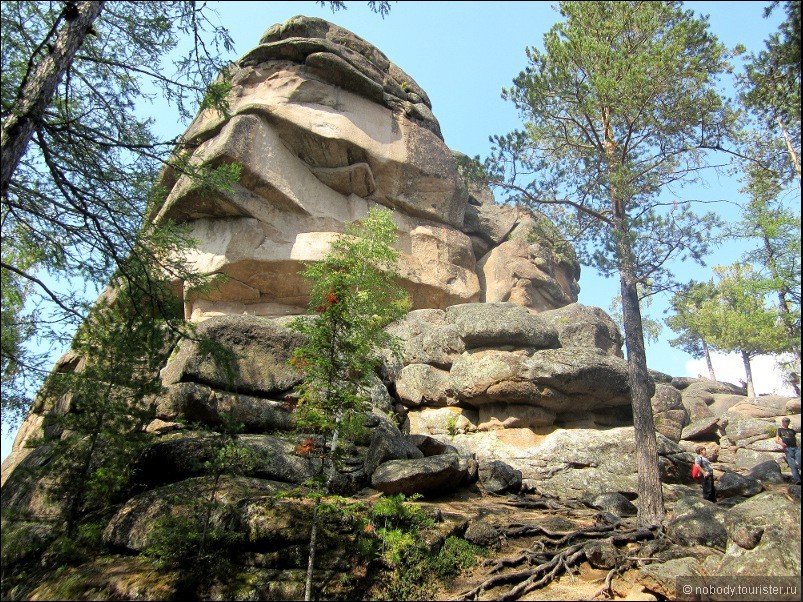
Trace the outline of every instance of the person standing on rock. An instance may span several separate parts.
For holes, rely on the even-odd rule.
[[[801,455],[800,448],[797,443],[795,430],[789,428],[790,420],[787,416],[781,420],[782,427],[777,429],[775,440],[778,445],[784,450],[786,459],[792,473],[792,476],[796,484],[800,485],[801,481],[800,474],[800,465]]]
[[[713,467],[707,457],[707,450],[705,446],[697,446],[696,451],[697,455],[694,462],[698,465],[703,476],[702,485],[703,499],[716,503],[716,493],[714,483]]]

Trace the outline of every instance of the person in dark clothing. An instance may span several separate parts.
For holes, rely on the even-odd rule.
[[[800,463],[801,455],[800,448],[797,443],[795,430],[789,428],[790,420],[787,416],[781,420],[782,426],[777,429],[775,441],[783,449],[794,480],[798,486],[801,482],[800,473]]]
[[[707,457],[707,449],[703,446],[698,446],[696,450],[697,454],[695,461],[703,475],[702,486],[703,499],[716,503],[716,493],[714,483],[713,467]]]

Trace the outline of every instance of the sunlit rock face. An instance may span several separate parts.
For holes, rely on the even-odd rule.
[[[485,301],[485,287],[491,287],[494,301],[513,301],[539,312],[576,301],[578,265],[555,261],[549,248],[532,242],[516,244],[513,270],[500,268],[500,252],[488,258],[527,216],[517,209],[496,205],[489,190],[471,190],[459,177],[453,153],[445,145],[425,91],[375,47],[346,30],[320,19],[297,17],[268,29],[257,46],[235,64],[227,116],[210,109],[200,112],[183,137],[191,145],[191,163],[213,165],[235,163],[242,166],[240,179],[229,192],[200,189],[187,177],[165,171],[160,181],[169,194],[153,218],[187,223],[198,246],[188,257],[198,273],[224,273],[228,279],[212,293],[185,295],[186,318],[198,321],[219,314],[289,315],[304,312],[308,298],[308,286],[299,274],[304,263],[322,259],[346,223],[363,217],[372,206],[392,207],[399,237],[401,282],[411,295],[414,308],[443,308],[460,303]],[[536,266],[535,257],[546,254],[549,260]],[[550,291],[543,295],[533,293],[533,287]]]

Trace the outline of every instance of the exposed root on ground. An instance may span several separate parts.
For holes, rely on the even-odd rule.
[[[530,547],[517,556],[504,558],[490,566],[483,581],[476,587],[459,595],[457,600],[476,600],[490,589],[505,586],[509,587],[503,593],[493,595],[496,600],[515,600],[532,591],[547,585],[565,572],[569,571],[587,559],[587,547],[590,541],[609,538],[615,546],[655,539],[661,536],[661,529],[642,529],[630,527],[621,522],[611,525],[596,524],[592,527],[565,532],[548,530],[537,525],[511,524],[501,531],[506,538],[529,537],[538,537]],[[617,564],[608,574],[604,586],[594,596],[611,595],[611,584],[615,576],[631,567],[638,559],[636,550],[617,560]],[[527,567],[520,570],[508,571],[521,566]]]

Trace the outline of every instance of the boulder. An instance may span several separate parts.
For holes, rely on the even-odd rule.
[[[483,488],[490,493],[502,494],[503,493],[516,493],[521,489],[522,483],[522,472],[501,461],[496,460],[488,462],[479,462],[479,481]]]
[[[747,497],[753,496],[761,492],[763,488],[759,481],[751,477],[746,477],[731,471],[726,471],[719,479],[716,485],[717,494],[719,498],[727,498],[736,496]]]
[[[416,459],[394,460],[383,463],[373,472],[371,479],[372,486],[383,493],[390,495],[402,493],[406,495],[411,495],[417,493],[430,495],[447,491],[459,485],[466,477],[466,470],[461,468],[459,458],[456,454],[444,454],[435,456]]]
[[[426,457],[449,453],[458,454],[457,449],[450,445],[442,442],[432,437],[421,434],[414,434],[404,437],[408,442],[412,444]]]
[[[463,537],[467,541],[475,545],[490,548],[494,548],[499,546],[501,539],[501,535],[498,529],[492,524],[485,520],[471,521]]]
[[[579,291],[576,281],[579,277],[579,265],[573,257],[559,256],[550,245],[511,236],[509,240],[504,241],[489,252],[476,264],[483,294],[480,300],[486,303],[511,302],[531,309],[538,312],[556,308],[576,302]]]
[[[730,418],[725,427],[725,432],[729,439],[738,447],[743,447],[758,440],[765,439],[774,439],[777,428],[774,422],[752,418]]]
[[[159,419],[168,420],[180,418],[190,422],[202,423],[212,427],[221,425],[227,420],[232,420],[243,425],[243,430],[248,432],[281,430],[286,431],[294,429],[294,421],[292,415],[294,404],[286,402],[215,390],[208,386],[194,382],[182,382],[168,386],[159,400],[155,413]]]
[[[738,547],[727,552],[718,562],[712,563],[707,568],[709,574],[739,577],[790,577],[791,584],[798,584],[801,567],[800,501],[791,500],[781,493],[764,492],[732,507],[727,515],[726,523],[729,536]]]
[[[210,386],[218,390],[269,398],[292,389],[301,379],[301,374],[288,363],[293,351],[302,341],[300,335],[271,320],[254,316],[220,316],[205,321],[197,326],[195,339],[184,339],[162,372],[162,382],[166,387],[187,381]]]
[[[211,470],[208,464],[214,457],[223,440],[221,436],[188,431],[169,435],[146,446],[132,467],[141,483],[151,486],[175,482],[205,474]],[[253,459],[244,467],[246,475],[275,481],[300,484],[320,473],[320,460],[302,457],[296,453],[296,446],[291,442],[269,435],[242,435],[237,438],[237,445]]]
[[[766,461],[752,467],[749,474],[750,477],[762,483],[783,483],[783,478],[779,464],[774,461]]]
[[[214,499],[218,506],[213,520],[220,523],[235,515],[238,502],[247,498],[263,495],[271,495],[287,489],[288,485],[267,480],[253,478],[224,476],[219,479],[216,488],[214,477],[198,477],[152,489],[131,498],[122,506],[108,524],[103,533],[103,540],[105,544],[137,552],[142,551],[154,542],[155,531],[159,525],[159,519],[168,515],[192,517],[193,505],[197,499],[210,499],[214,489]]]
[[[399,338],[402,344],[402,359],[404,365],[417,364],[428,364],[437,368],[448,369],[456,358],[466,349],[456,325],[446,322],[446,315],[444,311],[439,309],[423,309],[411,311],[405,318],[388,327],[388,331]]]
[[[602,569],[612,569],[617,566],[617,563],[621,555],[611,538],[601,540],[595,540],[588,543],[583,547],[587,561],[593,568]]]
[[[647,591],[652,592],[668,600],[696,600],[696,597],[684,596],[682,592],[677,591],[678,578],[695,578],[701,576],[699,561],[696,557],[687,556],[670,560],[666,562],[649,564],[639,569],[638,581]]]
[[[725,511],[709,501],[694,497],[684,497],[678,501],[668,521],[667,534],[675,543],[684,546],[702,545],[725,551],[727,542],[727,532],[725,526]]]
[[[509,351],[495,350],[468,352],[456,360],[450,372],[449,387],[463,403],[474,406],[502,401],[510,403],[525,403],[539,406],[557,413],[626,406],[630,404],[626,361],[591,349],[567,348],[536,351],[531,353],[524,350]]]
[[[189,163],[215,166],[234,163],[242,166],[239,180],[228,189],[211,194],[190,178],[166,169],[158,182],[167,192],[166,200],[152,212],[151,220],[185,223],[198,244],[187,256],[196,272],[227,275],[215,290],[184,292],[186,317],[197,322],[214,315],[246,313],[273,317],[303,313],[310,289],[300,274],[304,263],[321,260],[347,222],[363,217],[374,206],[394,208],[401,255],[399,281],[410,293],[415,308],[440,307],[481,300],[480,275],[475,248],[495,251],[522,218],[518,209],[496,205],[488,188],[466,190],[452,153],[446,146],[426,95],[417,83],[368,42],[337,26],[320,19],[297,17],[272,29],[255,48],[230,67],[231,81],[227,114],[205,109],[198,115],[182,138],[190,144]],[[579,266],[536,239],[518,259],[518,271],[527,275],[509,283],[507,299],[538,310],[551,309],[577,300]],[[526,285],[528,295],[517,294]]]
[[[455,325],[467,349],[507,345],[530,348],[545,349],[558,347],[557,331],[546,321],[539,316],[530,313],[519,304],[509,303],[478,303],[454,305],[446,309],[446,321]]]
[[[694,420],[687,426],[682,429],[682,439],[687,440],[710,440],[718,431],[719,419],[715,417],[708,417]]]
[[[579,303],[573,303],[563,307],[538,313],[540,317],[552,325],[558,333],[558,339],[561,347],[579,347],[596,348],[609,355],[623,357],[622,350],[623,338],[615,322],[600,308],[583,305]]]
[[[427,364],[411,364],[403,367],[396,383],[396,391],[402,402],[406,405],[415,407],[420,405],[435,406],[442,406],[449,405],[455,401],[449,396],[449,373]]]
[[[463,434],[476,431],[479,418],[477,410],[469,408],[451,406],[443,408],[427,408],[419,410],[413,410],[409,412],[410,428],[410,433],[438,436]]]
[[[617,492],[609,492],[595,495],[583,501],[587,504],[587,505],[598,510],[611,513],[618,517],[635,516],[637,513],[637,508],[623,495]]]
[[[369,476],[373,474],[377,467],[386,462],[392,460],[422,458],[425,456],[420,449],[413,443],[399,433],[396,434],[390,433],[383,429],[377,429],[374,433],[364,460],[364,467],[365,473]]]

